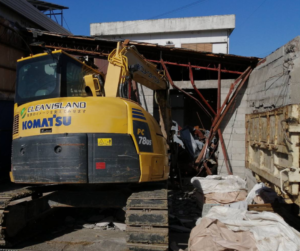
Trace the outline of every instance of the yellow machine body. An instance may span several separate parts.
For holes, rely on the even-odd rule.
[[[12,168],[11,178],[14,183],[36,183],[40,184],[59,183],[108,183],[145,182],[166,180],[169,174],[167,138],[163,134],[156,120],[136,102],[112,95],[118,88],[123,79],[121,67],[111,65],[105,83],[105,88],[109,94],[105,98],[103,88],[94,74],[101,74],[86,65],[82,66],[85,73],[81,75],[86,82],[80,91],[71,88],[67,97],[44,98],[42,94],[48,95],[49,91],[45,88],[36,92],[37,100],[26,102],[20,105],[16,101],[14,109]],[[159,84],[157,89],[166,88],[160,76],[153,71],[153,65],[151,67],[155,81]],[[46,56],[52,60],[50,56],[45,53],[18,60],[24,62]],[[61,51],[55,51],[52,56],[59,53],[65,55],[78,63],[83,63]],[[151,88],[151,81],[147,81],[147,86]],[[70,72],[65,73],[69,76]]]

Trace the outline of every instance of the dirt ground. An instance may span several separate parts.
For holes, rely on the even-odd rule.
[[[126,233],[121,231],[108,231],[89,229],[75,229],[71,231],[64,230],[52,233],[46,233],[38,236],[29,241],[23,243],[14,248],[15,249],[24,251],[28,250],[33,251],[41,251],[45,250],[50,251],[68,251],[72,250],[81,251],[103,251],[114,251],[118,250],[121,251],[126,250]],[[178,248],[186,249],[187,245],[189,234],[183,233],[170,233],[170,242],[174,248],[169,250],[178,250]]]

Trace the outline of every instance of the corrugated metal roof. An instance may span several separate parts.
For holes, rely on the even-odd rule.
[[[33,5],[38,9],[41,11],[56,10],[70,9],[68,7],[60,5],[55,4],[48,2],[37,0],[26,0]]]
[[[42,13],[36,8],[25,0],[0,0],[0,2],[17,12],[23,16],[34,22],[45,29],[46,30],[59,33],[72,35],[70,34],[73,34],[67,30],[48,17]]]
[[[190,49],[183,48],[171,47],[155,44],[144,42],[129,41],[128,44],[142,47],[150,50],[161,51],[167,51],[172,54],[179,56],[182,55],[186,57],[190,55],[200,56],[212,59],[216,59],[218,60],[223,59],[229,62],[233,62],[249,64],[251,62],[257,63],[262,59],[255,57],[249,57],[237,55],[207,52],[197,51]],[[37,34],[34,36],[48,36],[53,38],[58,41],[62,40],[65,41],[71,41],[75,42],[76,41],[85,42],[85,45],[91,43],[91,45],[96,42],[99,46],[103,45],[105,42],[105,47],[111,47],[111,50],[115,48],[118,41],[124,41],[124,39],[118,40],[114,40],[93,36],[64,35],[52,32],[42,31],[32,28],[27,28],[27,32]],[[38,38],[35,39],[39,40]]]

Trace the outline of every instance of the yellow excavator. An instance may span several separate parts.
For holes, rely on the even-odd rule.
[[[128,250],[168,250],[168,210],[166,185],[169,174],[169,162],[168,145],[171,122],[171,114],[168,102],[168,84],[163,74],[159,73],[155,65],[146,61],[134,46],[118,43],[117,48],[108,57],[109,64],[106,76],[63,51],[59,50],[34,55],[18,60],[14,115],[11,182],[28,185],[28,187],[0,194],[0,245],[12,245],[33,235],[41,229],[36,225],[49,210],[58,207],[67,207],[122,208],[126,211],[127,239]],[[137,103],[136,82],[153,90],[159,109],[160,119],[159,123]]]

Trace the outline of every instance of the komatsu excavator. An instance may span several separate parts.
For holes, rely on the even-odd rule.
[[[18,60],[17,69],[17,79],[14,112],[11,182],[28,185],[28,187],[0,194],[0,245],[9,246],[33,235],[42,228],[37,225],[42,216],[52,208],[65,207],[123,208],[126,212],[127,249],[132,250],[168,250],[168,211],[166,183],[169,173],[168,141],[171,124],[171,115],[168,103],[168,84],[163,75],[137,51],[135,47],[119,43],[117,47],[109,56],[108,71],[104,81],[104,75],[86,64],[60,50],[38,54]],[[137,82],[153,90],[160,113],[160,124],[135,101],[133,82]]]

